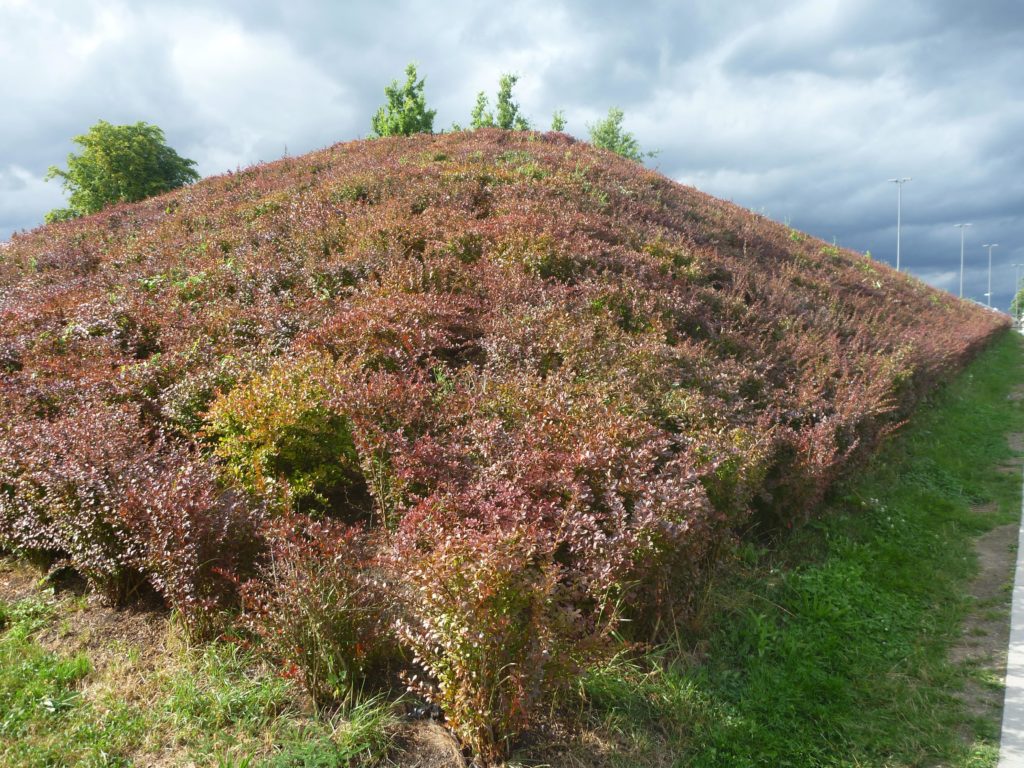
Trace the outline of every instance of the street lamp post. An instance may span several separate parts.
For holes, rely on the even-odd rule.
[[[992,287],[991,283],[992,267],[992,249],[998,246],[997,242],[993,244],[983,244],[983,248],[988,248],[988,299],[987,303],[990,308],[991,306],[991,299]]]
[[[897,239],[896,262],[896,271],[900,271],[901,232],[901,204],[902,188],[903,184],[913,179],[908,178],[897,178],[889,179],[888,181],[897,185],[898,191],[897,224]]]
[[[954,225],[954,226],[960,229],[961,237],[961,248],[960,271],[960,286],[959,295],[961,299],[963,296],[964,270],[964,236],[965,228],[971,226],[971,223],[962,223]]]

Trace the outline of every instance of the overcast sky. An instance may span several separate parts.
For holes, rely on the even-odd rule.
[[[169,144],[209,175],[367,135],[386,83],[402,76],[406,62],[418,62],[438,128],[466,121],[478,90],[493,94],[502,71],[520,74],[516,94],[526,115],[545,130],[555,109],[564,109],[568,132],[585,139],[589,125],[615,105],[626,110],[625,125],[645,148],[660,151],[648,164],[673,178],[890,263],[896,256],[896,189],[889,177],[910,176],[903,195],[903,266],[933,285],[958,291],[960,258],[959,222],[967,221],[965,295],[984,301],[988,275],[985,243],[1000,243],[993,253],[993,303],[1005,309],[1011,299],[1015,263],[1024,263],[1024,5],[1023,0],[697,0],[690,2],[543,0],[536,2],[329,2],[260,0],[129,2],[113,0],[0,0],[0,240],[36,225],[64,199],[58,182],[42,179],[49,164],[61,164],[74,147],[70,140],[101,118],[113,123],[150,122],[164,128]]]

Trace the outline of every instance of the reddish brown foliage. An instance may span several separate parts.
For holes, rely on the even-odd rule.
[[[269,554],[256,577],[242,583],[243,622],[260,639],[263,650],[293,670],[318,706],[346,700],[372,670],[382,668],[396,652],[390,625],[395,610],[365,531],[326,520],[312,521],[307,517],[287,514],[268,522],[264,533],[269,543]]]
[[[208,563],[208,542],[245,541],[266,503],[375,529],[336,574],[340,584],[358,584],[365,565],[404,610],[394,631],[419,657],[455,728],[483,754],[493,755],[603,647],[624,606],[654,624],[668,608],[685,610],[706,565],[738,529],[801,522],[836,478],[908,414],[923,394],[958,368],[1007,323],[906,275],[811,238],[563,136],[492,131],[345,143],[307,156],[233,172],[139,204],[19,235],[0,258],[0,545],[66,559],[116,598],[144,577],[178,605],[220,605],[227,597]],[[276,606],[273,584],[293,589],[330,559],[329,526],[313,535],[271,544],[299,582],[264,577],[260,605]],[[463,662],[463,632],[482,625],[501,649]],[[232,548],[225,564],[245,564],[252,542]]]

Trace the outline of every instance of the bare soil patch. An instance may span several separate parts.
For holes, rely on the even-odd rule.
[[[60,604],[57,620],[39,632],[35,639],[44,648],[63,657],[82,653],[88,656],[95,672],[101,674],[112,666],[122,670],[129,659],[133,668],[164,653],[168,634],[168,614],[163,608],[140,606],[116,609],[74,595],[72,590],[56,595],[36,570],[11,558],[2,558],[0,562],[0,600],[14,602],[38,595],[44,595]]]
[[[1002,680],[1004,679],[1009,638],[1009,609],[1012,592],[1018,524],[1008,524],[994,529],[980,537],[976,543],[979,572],[968,589],[974,605],[963,626],[963,635],[950,651],[951,662],[964,665],[971,673],[960,696],[972,715],[1000,720],[1003,702]]]
[[[115,683],[121,697],[130,702],[136,699],[135,693],[144,698],[144,691],[153,674],[160,666],[160,660],[168,653],[167,642],[169,630],[167,613],[163,611],[130,608],[120,610],[92,604],[70,605],[61,614],[61,619],[43,630],[36,637],[37,642],[51,652],[62,655],[86,654],[90,660],[94,673],[91,677],[100,687],[106,687],[103,683]]]
[[[394,757],[395,763],[403,768],[465,768],[466,762],[457,743],[450,733],[438,723],[431,721],[417,721],[404,726],[399,736],[402,751]]]
[[[9,602],[15,602],[31,596],[37,591],[40,577],[38,573],[27,566],[12,559],[6,558],[0,558],[0,601]]]

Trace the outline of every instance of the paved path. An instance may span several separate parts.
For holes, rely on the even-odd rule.
[[[1017,561],[1012,600],[1010,637],[1007,664],[999,768],[1024,768],[1024,499],[1022,499],[1022,523],[1018,538]]]

